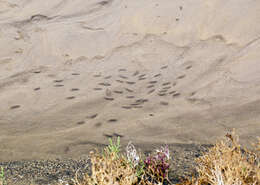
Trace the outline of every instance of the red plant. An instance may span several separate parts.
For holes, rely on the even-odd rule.
[[[144,161],[144,163],[146,168],[150,173],[150,174],[154,176],[158,179],[168,179],[168,173],[170,165],[169,160],[170,159],[168,146],[164,146],[166,147],[161,147],[161,149],[156,151],[153,155],[148,156]]]

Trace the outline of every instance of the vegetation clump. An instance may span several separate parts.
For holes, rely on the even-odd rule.
[[[189,185],[237,185],[260,185],[260,165],[259,161],[260,143],[260,138],[254,150],[250,151],[246,149],[242,149],[238,141],[238,137],[234,133],[226,135],[226,139],[220,141],[216,143],[214,147],[210,148],[208,152],[203,155],[196,160],[197,164],[198,177],[184,183],[182,184]]]
[[[127,145],[126,150],[126,155],[120,154],[120,138],[118,138],[116,143],[114,144],[111,139],[109,140],[110,144],[101,152],[91,152],[91,159],[92,169],[91,175],[87,174],[82,182],[76,182],[77,185],[139,185],[151,185],[162,184],[167,179],[168,175],[169,163],[168,164],[169,156],[169,152],[168,147],[166,147],[156,151],[154,154],[149,156],[143,161],[140,156],[137,152],[134,146],[131,142]]]
[[[170,153],[167,145],[162,147],[143,159],[142,159],[140,154],[138,154],[134,146],[130,141],[126,148],[126,155],[120,154],[120,137],[115,144],[110,140],[110,144],[101,153],[97,151],[91,153],[92,172],[91,175],[87,174],[82,182],[77,182],[76,185],[161,185],[172,184],[169,180],[168,176],[170,168]],[[180,185],[260,185],[260,166],[259,162],[260,140],[253,152],[246,149],[242,149],[238,141],[238,137],[233,133],[231,134],[227,134],[225,139],[218,142],[203,155],[196,160],[197,164],[197,176],[182,182]]]

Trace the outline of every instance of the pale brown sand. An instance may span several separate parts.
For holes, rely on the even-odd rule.
[[[216,1],[194,0],[178,1],[166,0],[162,1],[114,0],[106,1],[88,0],[80,0],[71,1],[59,0],[31,1],[25,0],[0,0],[0,7],[0,157],[0,161],[65,157],[74,157],[84,154],[99,143],[107,143],[107,137],[123,136],[122,142],[127,143],[130,139],[135,143],[211,143],[231,129],[235,127],[243,142],[248,144],[259,136],[260,130],[260,2],[247,0]]]

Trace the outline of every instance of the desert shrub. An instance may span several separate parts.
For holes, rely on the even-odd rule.
[[[141,154],[138,154],[134,146],[130,141],[126,148],[126,155],[121,154],[120,141],[119,137],[115,143],[111,140],[109,140],[109,145],[101,152],[96,151],[91,153],[92,175],[87,174],[82,182],[75,181],[77,185],[167,185],[172,184],[168,179],[168,174],[170,167],[170,157],[169,150],[167,146],[162,147],[146,157],[141,157]],[[197,164],[197,169],[198,175],[190,180],[185,181],[178,185],[260,185],[260,166],[259,161],[260,141],[255,145],[255,149],[250,151],[241,147],[238,141],[238,137],[234,133],[226,135],[226,138],[218,142],[204,154],[196,160]]]
[[[260,168],[259,159],[260,143],[260,139],[253,152],[246,149],[242,149],[238,141],[238,137],[233,133],[231,134],[227,134],[225,139],[218,142],[206,153],[204,155],[197,159],[198,166],[197,168],[198,174],[198,178],[188,181],[182,184],[193,185],[191,184],[202,185],[260,185]]]
[[[106,147],[102,153],[98,152],[98,151],[90,153],[91,159],[92,169],[91,167],[92,172],[91,176],[87,174],[84,179],[83,182],[77,182],[77,184],[84,185],[131,185],[136,183],[137,182],[137,178],[135,174],[135,169],[131,166],[129,162],[125,156],[119,154],[120,148],[120,139],[118,139],[116,144],[114,144],[111,139],[108,147]]]
[[[127,145],[126,150],[128,160],[133,168],[135,169],[138,180],[136,184],[153,185],[165,184],[164,183],[170,184],[168,178],[168,173],[170,165],[169,162],[170,157],[169,152],[168,146],[162,147],[153,153],[146,157],[144,157],[144,161],[141,157],[140,158],[141,154],[137,154],[137,152],[133,144],[131,142]]]
[[[168,146],[161,147],[161,149],[157,150],[156,151],[156,152],[148,156],[144,161],[145,170],[146,176],[150,177],[150,181],[158,183],[166,181],[168,181],[168,173],[170,165],[169,161],[170,159],[169,151]]]
[[[169,165],[167,161],[169,158],[168,154],[169,154],[168,148],[163,148],[155,152],[155,154],[150,156],[143,161],[139,156],[133,144],[129,143],[126,148],[126,156],[121,154],[120,153],[120,137],[115,144],[109,139],[109,145],[102,152],[96,151],[90,153],[91,165],[92,163],[91,171],[92,169],[91,175],[86,174],[85,179],[81,182],[76,181],[76,185],[161,185],[168,175],[168,171]]]

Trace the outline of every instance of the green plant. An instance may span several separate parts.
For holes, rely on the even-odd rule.
[[[138,165],[137,167],[136,165],[136,175],[138,178],[142,178],[143,174],[144,176],[145,170],[145,165],[143,161],[141,160]]]
[[[0,179],[0,184],[2,185],[6,185],[5,175],[4,170],[3,166],[2,168],[1,166]]]
[[[117,139],[116,143],[113,143],[112,139],[110,137],[109,141],[109,145],[107,147],[108,152],[110,153],[114,153],[117,158],[120,151],[120,137],[117,137]]]
[[[112,139],[109,139],[109,144],[103,151],[101,156],[98,151],[90,153],[91,165],[92,163],[91,171],[91,175],[86,174],[86,175],[82,182],[78,182],[76,179],[76,185],[132,185],[136,184],[138,180],[135,174],[135,169],[133,168],[132,167],[127,159],[124,155],[119,155],[120,149],[120,139],[118,136],[116,143],[113,143]]]

